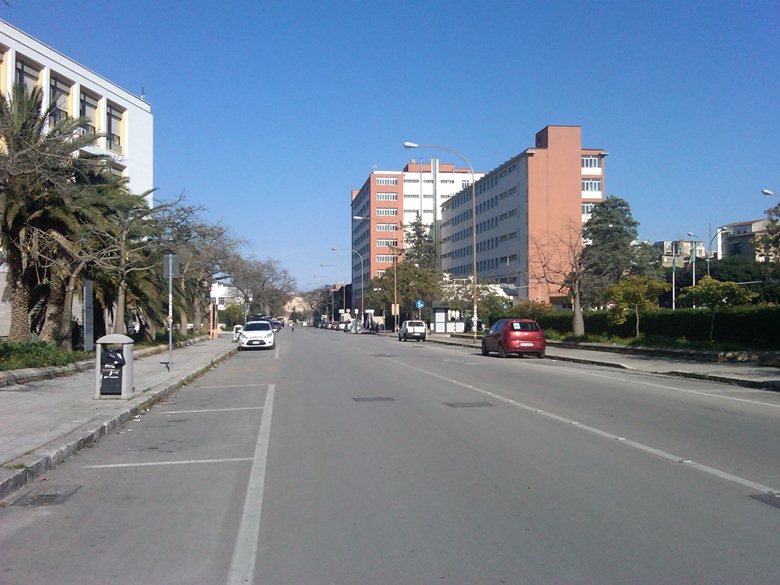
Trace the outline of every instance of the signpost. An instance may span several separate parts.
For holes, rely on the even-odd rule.
[[[169,345],[168,352],[168,361],[166,365],[168,371],[172,371],[172,335],[173,313],[173,278],[179,276],[179,257],[174,254],[165,254],[163,262],[163,277],[168,279],[169,284],[168,299],[168,315],[167,319],[168,331],[168,341]]]

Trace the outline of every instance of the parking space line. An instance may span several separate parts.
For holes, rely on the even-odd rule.
[[[241,462],[252,461],[252,458],[226,458],[224,459],[187,460],[177,461],[147,462],[137,463],[104,464],[98,465],[87,465],[83,467],[86,469],[102,469],[119,468],[142,467],[164,466],[177,465],[202,464],[227,463],[234,462]]]
[[[240,524],[227,579],[227,585],[236,585],[254,583],[254,578],[263,502],[264,487],[266,472],[273,404],[275,391],[275,385],[270,383],[266,396],[263,416],[260,425],[252,467],[249,480]]]
[[[260,383],[256,383],[252,384],[225,385],[205,386],[187,386],[186,390],[209,389],[219,389],[242,388],[247,388],[268,386],[268,384]]]

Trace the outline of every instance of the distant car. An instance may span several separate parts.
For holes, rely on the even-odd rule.
[[[281,322],[277,320],[276,320],[271,319],[270,322],[274,331],[277,332],[281,330],[283,326]]]
[[[398,341],[406,341],[409,339],[415,339],[419,341],[426,341],[427,337],[427,326],[425,322],[420,320],[408,320],[403,322],[398,333]]]
[[[530,319],[523,319],[510,318],[497,320],[485,333],[481,343],[482,356],[486,356],[495,351],[499,357],[504,358],[511,354],[521,355],[526,354],[535,355],[539,358],[545,358],[546,342],[542,328],[534,321]]]
[[[275,333],[270,322],[264,321],[251,321],[246,323],[238,336],[238,350],[260,348],[273,349],[275,346]]]

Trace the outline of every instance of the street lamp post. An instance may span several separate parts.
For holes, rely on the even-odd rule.
[[[472,316],[474,340],[476,343],[477,335],[478,322],[477,307],[477,276],[476,243],[476,199],[474,173],[473,167],[466,157],[456,150],[442,145],[424,144],[420,144],[408,141],[404,141],[403,146],[406,149],[410,149],[422,147],[445,150],[453,154],[463,160],[469,167],[471,174],[471,190],[472,212],[472,273],[473,295],[473,311]]]
[[[687,232],[687,236],[697,238],[697,240],[691,242],[692,246],[691,256],[691,260],[693,269],[693,281],[692,279],[693,286],[696,286],[696,245],[699,240],[701,240],[701,237],[691,232]]]
[[[715,239],[722,233],[727,230],[723,227],[718,227],[715,233],[709,241],[706,252],[707,254],[706,258],[707,268],[707,276],[710,276],[710,261],[712,256],[712,245]],[[688,236],[695,237],[701,239],[701,238],[692,232],[688,232]],[[711,232],[711,223],[710,225],[710,234]],[[695,277],[694,279],[694,286],[695,284]]]

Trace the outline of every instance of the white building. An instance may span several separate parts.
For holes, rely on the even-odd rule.
[[[111,167],[115,173],[127,178],[130,191],[139,194],[153,189],[153,119],[150,106],[144,99],[127,91],[6,22],[0,19],[0,94],[7,98],[15,83],[25,83],[28,87],[38,86],[42,91],[44,109],[53,103],[58,104],[54,116],[85,117],[84,130],[106,135],[84,150],[89,153],[107,155],[112,158]],[[0,302],[0,335],[6,335],[10,324],[10,310],[7,304]],[[5,288],[5,272],[0,266],[0,291]],[[152,205],[152,195],[146,198]],[[87,29],[82,34],[89,34]]]

